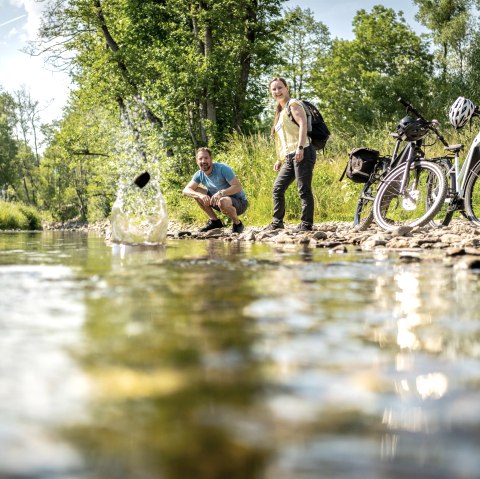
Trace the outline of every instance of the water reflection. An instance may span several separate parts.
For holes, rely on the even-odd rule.
[[[479,331],[476,314],[471,315],[478,303],[476,297],[465,296],[462,303],[467,306],[469,312],[466,316],[457,314],[463,307],[457,303],[458,289],[464,288],[464,283],[457,278],[448,277],[446,269],[433,265],[427,269],[415,265],[398,269],[392,278],[396,286],[392,304],[392,329],[396,330],[396,342],[398,349],[395,355],[394,387],[399,399],[384,409],[382,420],[387,429],[382,439],[381,448],[381,457],[395,464],[410,464],[427,465],[436,477],[475,477],[480,465],[477,460],[468,459],[460,472],[451,462],[461,448],[469,449],[471,440],[479,434],[452,419],[452,411],[457,403],[459,394],[467,385],[462,379],[466,372],[465,367],[469,368],[470,359],[457,349],[454,354],[457,358],[456,362],[451,362],[451,346],[461,344],[463,335],[454,332],[451,328],[457,329],[458,320],[469,323],[475,319],[474,330]],[[395,331],[383,330],[380,341],[384,346],[389,343],[388,337]],[[377,294],[385,290],[385,277],[379,284]],[[475,277],[473,288],[478,290],[478,281]],[[478,432],[478,417],[476,421]]]
[[[232,268],[231,264],[219,255],[218,247],[213,243],[207,246],[206,254],[178,260],[165,260],[164,252],[148,250],[141,270],[136,272],[136,284],[131,284],[131,277],[120,268],[134,266],[138,250],[118,250],[121,261],[114,269],[121,273],[107,278],[103,293],[87,297],[87,313],[85,325],[86,341],[82,348],[75,351],[77,360],[91,376],[96,396],[87,422],[66,428],[63,432],[85,455],[100,477],[153,477],[184,478],[259,477],[270,454],[270,448],[260,440],[261,428],[249,417],[250,411],[262,390],[262,374],[251,348],[257,338],[251,320],[242,314],[243,306],[252,299],[247,283],[252,280],[249,274]]]
[[[76,479],[141,478],[236,478],[263,479],[372,477],[377,478],[477,478],[480,464],[477,452],[480,419],[479,277],[449,268],[439,260],[404,264],[386,253],[333,255],[321,250],[271,249],[267,246],[232,242],[169,241],[166,248],[106,246],[103,240],[85,236],[38,236],[0,237],[0,284],[4,293],[0,300],[0,477],[72,477]]]

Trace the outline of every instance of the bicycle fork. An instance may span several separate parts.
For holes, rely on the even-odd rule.
[[[409,184],[409,174],[411,165],[416,155],[416,148],[412,144],[405,164],[405,168],[403,173],[399,191],[399,196],[403,197],[402,206],[405,210],[411,210],[415,208],[415,205],[418,199],[418,192],[417,187],[419,180],[419,169],[415,169],[415,175],[413,183],[411,184],[411,188],[408,188]]]

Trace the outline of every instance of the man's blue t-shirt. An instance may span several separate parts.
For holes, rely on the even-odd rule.
[[[195,183],[204,185],[207,189],[209,195],[213,195],[220,190],[224,190],[230,186],[230,182],[236,177],[231,167],[225,164],[213,162],[212,164],[213,168],[212,172],[209,176],[200,170],[195,173],[192,179]],[[231,196],[242,200],[246,200],[246,194],[242,188],[242,191]]]

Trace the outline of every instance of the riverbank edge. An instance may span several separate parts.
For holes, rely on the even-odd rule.
[[[286,225],[285,229],[269,231],[263,226],[246,227],[241,234],[233,233],[230,227],[219,228],[203,233],[198,232],[198,226],[181,224],[175,221],[169,221],[167,238],[176,239],[196,239],[200,240],[213,239],[229,242],[255,242],[268,243],[278,247],[326,248],[332,253],[346,253],[350,251],[366,251],[379,250],[400,252],[405,259],[415,260],[422,252],[438,253],[445,258],[462,258],[467,268],[480,268],[480,226],[476,226],[464,219],[454,219],[448,227],[436,228],[429,226],[418,227],[400,226],[389,232],[383,231],[374,224],[367,231],[358,231],[351,222],[328,222],[315,224],[312,231],[304,232],[296,232],[293,225]],[[44,223],[44,230],[57,230],[95,232],[104,236],[108,242],[110,238],[110,220],[103,220],[93,223],[74,221],[59,223]]]

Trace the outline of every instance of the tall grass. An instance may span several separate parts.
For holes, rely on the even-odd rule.
[[[337,133],[330,138],[324,152],[317,152],[317,158],[312,185],[315,199],[315,222],[338,221],[351,221],[362,185],[353,183],[347,179],[339,181],[347,161],[349,151],[356,147],[364,146],[376,149],[384,156],[391,156],[395,142],[389,133],[394,130],[395,124],[386,124],[369,131],[360,129],[353,135]],[[214,151],[214,161],[227,163],[231,166],[245,189],[251,206],[242,217],[247,225],[267,225],[271,220],[273,202],[272,197],[272,188],[276,175],[272,168],[276,160],[273,140],[267,135],[259,134],[251,136],[237,135],[232,136],[220,151]],[[191,199],[183,198],[178,201],[170,212],[170,217],[181,221],[201,223],[206,219],[204,215]],[[295,181],[287,191],[286,197],[287,209],[285,222],[299,222],[301,214],[301,205]],[[427,157],[444,155],[443,146],[438,142],[430,147],[427,138],[425,150]],[[446,138],[453,143],[459,140],[469,145],[474,133],[466,131],[462,133],[449,134],[453,138]]]
[[[0,201],[0,230],[41,230],[42,226],[41,217],[39,212],[35,208],[19,203],[8,202]]]
[[[232,136],[221,151],[214,151],[214,161],[223,162],[231,166],[242,184],[247,194],[250,206],[242,218],[246,224],[260,226],[270,223],[272,216],[272,187],[277,174],[273,169],[276,158],[275,147],[272,139],[267,135],[259,134],[251,136],[237,135]],[[315,222],[336,221],[351,221],[361,186],[354,184],[347,180],[339,181],[347,161],[349,151],[355,146],[368,146],[383,151],[394,146],[392,141],[390,146],[381,136],[376,137],[371,135],[368,143],[361,137],[343,137],[335,134],[331,137],[324,152],[317,152],[317,158],[312,185],[315,199]],[[170,212],[170,216],[185,222],[204,222],[205,216],[190,199],[182,198]],[[301,204],[297,190],[296,181],[287,189],[286,198],[287,208],[285,221],[293,223],[300,221],[301,211]]]

